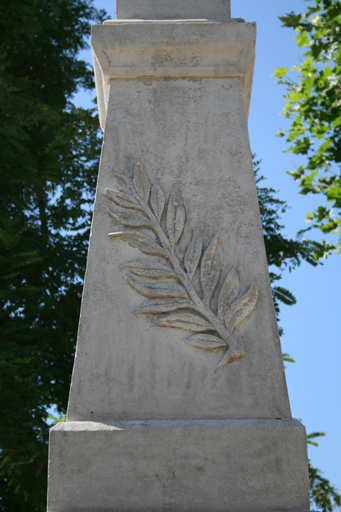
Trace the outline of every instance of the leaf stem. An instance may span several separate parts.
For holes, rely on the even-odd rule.
[[[177,275],[178,279],[185,288],[197,311],[205,317],[219,334],[229,349],[236,350],[235,342],[223,323],[202,300],[201,300],[187,274],[181,265],[178,258],[161,225],[146,202],[138,196],[131,187],[130,191],[138,202],[149,219],[152,227],[159,239],[163,247],[167,253],[174,270]]]

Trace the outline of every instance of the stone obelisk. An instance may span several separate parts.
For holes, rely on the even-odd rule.
[[[230,18],[230,0],[117,0],[117,19],[92,28],[92,44],[100,121],[104,136],[82,304],[78,340],[66,422],[59,424],[51,430],[49,462],[48,512],[140,512],[309,511],[308,469],[304,427],[291,417],[265,252],[247,128],[254,65],[256,24]]]

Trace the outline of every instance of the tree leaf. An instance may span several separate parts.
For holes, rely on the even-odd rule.
[[[106,189],[107,196],[116,204],[121,207],[131,209],[142,210],[141,206],[139,204],[135,198],[130,194],[129,194],[122,192],[117,191],[113,191],[109,189]]]
[[[188,299],[187,293],[184,288],[180,285],[176,283],[167,283],[139,282],[134,280],[128,276],[125,276],[126,281],[129,283],[132,288],[140,294],[150,298],[184,298]]]
[[[127,242],[131,246],[138,249],[142,252],[150,255],[162,257],[168,259],[168,255],[164,249],[160,245],[155,242],[149,237],[141,233],[134,231],[130,231],[126,232],[121,232],[109,233],[108,237],[112,239],[121,239]]]
[[[190,279],[192,280],[199,263],[201,255],[202,249],[202,238],[199,232],[194,228],[193,231],[193,236],[191,242],[188,247],[184,259],[184,266],[188,273]]]
[[[163,327],[168,327],[179,328],[195,332],[201,332],[209,330],[216,330],[206,320],[199,316],[195,314],[186,312],[181,312],[179,313],[174,313],[166,316],[162,318],[156,322],[158,326]]]
[[[125,264],[120,266],[120,268],[133,274],[140,277],[144,277],[154,279],[176,279],[177,277],[172,268],[166,265],[154,262],[155,261],[136,261],[131,263]]]
[[[144,170],[139,161],[135,166],[134,173],[134,185],[137,192],[142,199],[147,203],[149,198],[150,190],[151,187],[149,178],[147,174]]]
[[[244,350],[240,350],[233,353],[232,354],[230,349],[228,349],[216,367],[218,369],[220,369],[226,366],[231,363],[246,357],[246,353]]]
[[[218,318],[222,319],[227,308],[240,293],[240,282],[238,274],[234,268],[228,273],[228,274],[222,286],[219,294],[218,303]]]
[[[107,209],[109,214],[116,222],[129,227],[152,227],[148,218],[141,214],[133,213],[129,213],[113,212]]]
[[[164,208],[165,204],[165,196],[162,188],[158,180],[155,180],[152,185],[151,193],[150,198],[150,203],[153,211],[158,221],[160,222]]]
[[[185,339],[186,343],[191,346],[205,351],[213,351],[217,350],[226,349],[226,343],[220,338],[216,336],[205,334],[197,334]]]
[[[232,334],[237,328],[252,312],[256,306],[258,299],[258,289],[256,284],[252,284],[246,294],[234,302],[227,311],[224,320],[226,325],[230,330]]]
[[[218,250],[218,246],[219,238],[217,235],[206,250],[203,257],[201,265],[201,283],[204,295],[204,303],[209,307],[212,295],[216,287],[220,274],[220,264]]]
[[[182,299],[179,298],[175,299],[157,299],[149,300],[143,303],[135,310],[135,314],[139,315],[146,314],[159,314],[171,312],[176,311],[182,309],[193,307],[193,303],[187,299]]]
[[[184,228],[185,220],[185,210],[180,190],[178,189],[174,189],[170,197],[168,205],[166,221],[166,226],[170,241],[173,247],[174,247],[180,238],[182,234]]]
[[[277,301],[280,301],[287,305],[292,305],[296,304],[296,299],[294,295],[288,290],[282,287],[278,286],[272,286],[272,291],[274,299],[277,299]]]

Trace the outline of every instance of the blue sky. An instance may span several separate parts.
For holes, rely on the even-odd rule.
[[[286,375],[293,417],[302,420],[308,433],[319,431],[325,432],[327,436],[319,440],[320,448],[309,447],[309,456],[315,466],[322,470],[336,487],[341,488],[341,450],[340,435],[341,413],[341,375],[340,368],[341,352],[340,315],[341,309],[340,278],[341,256],[333,255],[325,261],[324,265],[317,268],[304,264],[293,272],[284,275],[281,285],[289,289],[297,297],[297,305],[292,307],[282,306],[281,324],[284,329],[282,350],[291,354],[297,363],[288,365]],[[292,11],[301,12],[306,10],[307,4],[304,0],[232,0],[232,16],[257,22],[256,64],[249,122],[251,149],[262,159],[261,170],[267,180],[264,184],[279,191],[278,197],[287,201],[290,207],[282,219],[287,236],[295,237],[297,231],[305,227],[305,214],[321,202],[320,198],[299,195],[297,184],[285,173],[301,163],[299,158],[289,153],[284,153],[285,141],[275,136],[279,129],[287,126],[286,121],[280,114],[284,105],[284,87],[276,84],[272,75],[277,67],[291,67],[297,64],[299,56],[292,29],[282,28],[278,16]],[[96,7],[106,9],[109,18],[115,18],[115,0],[95,0]],[[87,93],[80,93],[75,98],[76,105],[91,106],[91,96]],[[81,53],[84,59],[91,61],[91,51]],[[320,234],[316,233],[316,239],[321,239]]]

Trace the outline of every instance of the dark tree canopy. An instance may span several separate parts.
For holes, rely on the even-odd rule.
[[[45,510],[48,425],[46,421],[48,407],[53,405],[62,413],[66,405],[75,343],[91,213],[100,148],[100,141],[96,111],[77,108],[72,104],[72,95],[80,88],[93,89],[92,69],[77,57],[78,51],[86,47],[91,21],[99,22],[104,14],[98,12],[86,0],[0,0],[0,108],[1,116],[0,131],[0,324],[1,334],[0,359],[0,510],[12,512]]]

